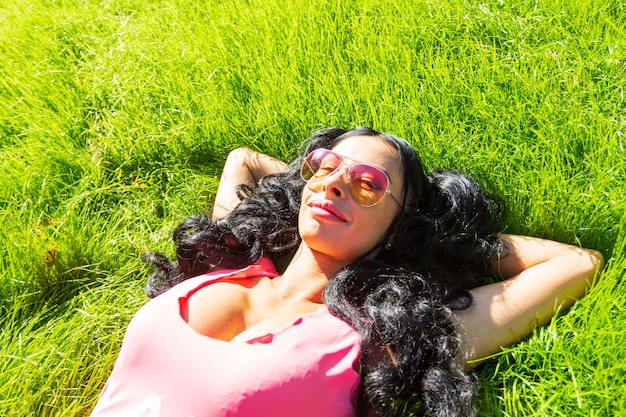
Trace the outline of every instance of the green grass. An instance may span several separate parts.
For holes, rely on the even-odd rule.
[[[319,127],[366,125],[407,138],[416,146],[428,168],[456,167],[472,175],[507,202],[509,232],[541,236],[602,250],[609,264],[596,288],[570,311],[489,362],[479,372],[482,382],[479,409],[484,416],[626,416],[625,370],[626,172],[626,3],[622,0],[521,1],[417,0],[376,1],[182,0],[5,0],[0,9],[0,188],[0,416],[85,416],[92,407],[112,367],[128,320],[145,300],[141,290],[149,271],[138,259],[148,249],[171,253],[170,232],[181,218],[210,207],[227,151],[243,144],[286,160],[292,157],[300,140]]]

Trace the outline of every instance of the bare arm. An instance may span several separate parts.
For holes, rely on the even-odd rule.
[[[511,252],[502,258],[494,261],[493,267],[507,280],[473,289],[474,303],[466,310],[459,311],[457,315],[465,336],[465,344],[462,355],[463,362],[483,358],[497,352],[503,347],[518,342],[530,334],[535,327],[545,324],[558,312],[571,306],[578,298],[582,297],[590,286],[603,266],[603,256],[599,252],[552,241],[528,237],[509,235],[501,235]]]
[[[286,167],[286,164],[271,157],[251,150],[244,147],[240,147],[230,152],[227,158],[220,180],[212,215],[214,219],[225,217],[240,201],[236,194],[236,186],[242,184],[255,188],[262,177],[268,174],[280,172]]]

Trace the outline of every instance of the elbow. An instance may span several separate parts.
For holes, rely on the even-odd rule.
[[[242,163],[249,155],[252,151],[248,148],[243,146],[236,148],[229,152],[227,159],[227,160],[230,159],[238,163]]]
[[[602,269],[604,266],[604,257],[602,253],[596,250],[589,250],[590,255],[593,259],[594,260],[594,264],[599,268],[597,269]]]
[[[603,254],[596,250],[588,249],[584,249],[587,257],[586,261],[588,262],[589,274],[590,275],[588,285],[589,287],[593,286],[597,282],[600,277],[601,273],[604,268],[605,263]]]

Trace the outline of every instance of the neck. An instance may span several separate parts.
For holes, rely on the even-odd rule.
[[[281,280],[289,291],[300,295],[317,303],[322,303],[322,292],[329,279],[341,269],[346,266],[345,262],[340,262],[329,258],[313,251],[306,244],[302,243],[293,258],[284,272],[281,276]]]

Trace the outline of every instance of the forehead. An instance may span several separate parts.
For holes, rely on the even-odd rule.
[[[343,140],[333,147],[334,151],[344,156],[352,159],[358,162],[373,165],[382,169],[388,174],[392,183],[399,183],[401,177],[399,163],[399,156],[397,150],[383,138],[368,136],[355,136]]]

